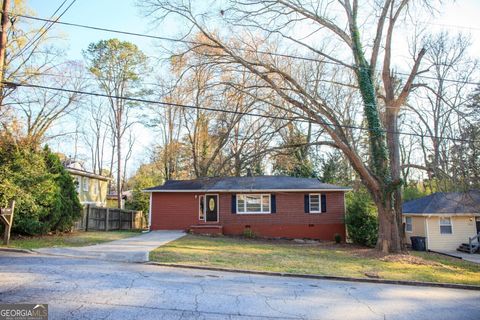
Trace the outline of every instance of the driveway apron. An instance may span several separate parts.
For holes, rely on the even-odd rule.
[[[149,252],[158,247],[180,238],[186,234],[182,231],[178,231],[165,230],[161,231],[154,231],[128,238],[100,244],[96,245],[81,247],[44,248],[33,250],[36,252],[46,254],[84,258],[92,258],[112,261],[129,262],[147,262],[149,257]]]

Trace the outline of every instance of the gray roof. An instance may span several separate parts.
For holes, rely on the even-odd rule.
[[[466,192],[451,192],[447,193],[439,192],[417,199],[406,202],[403,205],[403,214],[441,214],[464,213],[480,213],[480,190],[473,190]]]
[[[147,192],[168,192],[179,191],[183,192],[194,191],[248,191],[289,190],[293,191],[300,190],[335,190],[348,191],[350,188],[323,183],[319,180],[315,178],[300,178],[285,176],[245,176],[243,177],[225,177],[203,178],[191,180],[168,180],[165,184],[150,188],[144,190]]]

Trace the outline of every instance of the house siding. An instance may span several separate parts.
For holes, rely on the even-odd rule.
[[[108,181],[77,175],[70,173],[75,180],[77,181],[78,185],[77,191],[80,203],[85,204],[95,204],[99,206],[106,206],[107,202]],[[84,190],[84,185],[85,181],[88,181],[88,190]],[[98,188],[96,190],[94,184],[98,184]]]
[[[426,237],[426,234],[425,217],[419,217],[413,216],[412,219],[412,232],[405,232],[406,242],[407,244],[411,244],[411,240],[410,237],[415,236],[421,236]],[[404,223],[405,221],[405,216],[404,218]]]
[[[438,251],[445,251],[456,250],[461,243],[468,243],[468,238],[476,234],[475,218],[471,216],[453,216],[451,219],[453,234],[440,234],[440,217],[426,217],[428,225],[427,246],[429,250]]]
[[[250,228],[256,235],[264,237],[308,238],[327,240],[333,240],[334,234],[338,232],[345,240],[344,207],[344,192],[322,192],[326,195],[327,211],[323,213],[304,213],[304,192],[276,192],[276,213],[268,214],[233,214],[231,208],[232,193],[219,193],[219,222],[214,224],[222,225],[224,234],[235,235],[242,234],[245,229]],[[198,212],[199,202],[199,196],[205,193],[152,193],[152,230],[172,229],[188,229],[191,225],[206,224],[212,224],[212,222],[204,222],[199,220]]]

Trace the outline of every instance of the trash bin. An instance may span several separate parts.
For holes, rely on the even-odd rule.
[[[410,236],[412,247],[412,249],[415,251],[426,251],[426,237],[418,236],[412,236],[411,238]]]

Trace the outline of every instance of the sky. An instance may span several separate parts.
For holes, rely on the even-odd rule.
[[[77,0],[67,13],[62,17],[61,21],[121,30],[138,33],[145,33],[153,35],[176,36],[179,32],[174,25],[168,25],[154,26],[150,20],[142,15],[141,11],[136,5],[137,0]],[[434,31],[446,30],[452,33],[462,32],[470,35],[473,43],[471,52],[480,58],[480,21],[479,17],[480,9],[480,0],[459,0],[455,1],[444,1],[448,3],[442,6],[436,17],[427,18],[428,28]],[[60,44],[66,48],[66,58],[73,60],[82,60],[82,52],[90,43],[114,37],[135,43],[141,50],[149,56],[157,56],[158,50],[153,40],[145,38],[84,29],[59,25],[54,25],[51,32],[60,33],[63,37]],[[138,136],[134,151],[135,155],[129,166],[129,171],[131,175],[134,169],[147,160],[151,148],[155,141],[155,136],[148,130],[139,125],[135,128]],[[28,0],[29,6],[39,18],[49,18],[64,0]],[[67,154],[71,152],[65,143],[58,142],[52,146]]]

